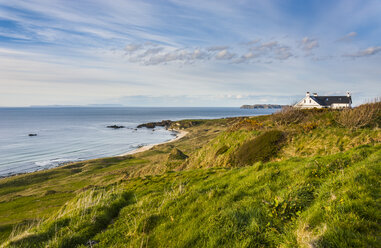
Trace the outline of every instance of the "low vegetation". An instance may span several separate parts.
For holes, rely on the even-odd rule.
[[[375,101],[375,103],[364,104],[356,108],[352,109],[346,109],[340,112],[338,116],[337,121],[342,126],[352,129],[356,129],[361,128],[367,126],[375,126],[379,127],[381,123],[381,101]]]
[[[276,130],[271,130],[273,131],[268,131],[251,140],[249,140],[242,144],[234,153],[232,157],[233,161],[231,163],[237,166],[245,166],[254,164],[256,162],[266,162],[276,155],[281,146],[282,142],[284,138],[284,133],[280,131]]]
[[[279,125],[290,124],[294,124],[299,123],[307,118],[307,117],[306,113],[310,112],[308,110],[296,109],[292,107],[285,107],[272,118],[275,123]]]
[[[187,136],[175,142],[157,146],[149,151],[124,157],[100,159],[75,163],[55,169],[17,176],[0,180],[0,234],[4,247],[376,247],[380,244],[381,200],[381,160],[380,103],[376,102],[350,111],[360,111],[364,108],[372,109],[372,116],[367,124],[353,128],[342,124],[340,118],[345,115],[345,111],[322,110],[298,110],[288,109],[274,115],[249,118],[231,118],[216,120],[188,120],[170,123],[172,128],[185,129],[189,132]]]

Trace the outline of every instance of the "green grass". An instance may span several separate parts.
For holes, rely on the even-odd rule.
[[[284,139],[284,133],[278,130],[272,130],[266,132],[251,140],[247,141],[243,144],[234,152],[232,165],[240,166],[244,166],[251,165],[256,162],[267,162],[276,155],[282,144]]]
[[[189,134],[179,142],[158,146],[154,149],[137,155],[132,156],[98,159],[80,162],[49,170],[0,179],[0,243],[5,241],[11,233],[27,227],[29,223],[38,222],[51,216],[62,207],[65,203],[73,198],[84,190],[93,188],[106,186],[119,181],[125,178],[132,178],[142,176],[159,174],[164,172],[168,169],[165,162],[168,158],[168,155],[175,145],[186,154],[193,151],[195,147],[202,146],[218,134],[219,130],[226,129],[227,125],[232,119],[223,119],[219,120],[205,120],[194,122]],[[192,125],[190,121],[185,120],[184,125],[188,126]],[[179,122],[178,128],[183,128],[183,122]]]
[[[289,121],[290,115],[283,116],[279,122],[274,122],[279,117],[265,116],[250,118],[233,118],[214,120],[186,120],[174,123],[172,127],[187,130],[190,134],[178,141],[157,146],[151,150],[131,156],[100,159],[85,161],[50,170],[12,177],[0,180],[0,239],[6,247],[88,247],[88,241],[94,241],[92,247],[376,247],[380,243],[381,205],[380,199],[381,133],[377,126],[351,130],[340,126],[333,120],[337,113],[333,111],[306,111],[307,118],[301,118],[296,122]]]
[[[313,244],[319,247],[364,247],[376,247],[378,243],[377,236],[381,219],[379,215],[380,200],[381,146],[363,146],[341,154],[267,163],[258,163],[250,167],[230,169],[217,168],[192,170],[174,173],[170,172],[157,176],[127,180],[114,187],[119,190],[109,190],[102,188],[85,193],[69,203],[60,211],[59,218],[52,218],[33,230],[30,235],[15,240],[10,246],[34,247],[29,245],[56,247],[69,247],[84,246],[89,239],[99,242],[98,247],[188,247],[294,247]],[[78,202],[98,194],[102,194],[98,204],[83,204]],[[56,231],[52,232],[53,225]]]
[[[121,179],[126,176],[129,167],[143,165],[147,162],[140,159],[116,159],[112,158],[98,160],[88,161],[51,170],[22,175],[17,176],[0,180],[0,232],[2,237],[8,236],[12,231],[15,224],[21,224],[26,221],[31,222],[48,217],[63,206],[66,202],[74,197],[86,187],[93,187],[107,185]],[[72,173],[74,167],[82,167],[81,173]]]

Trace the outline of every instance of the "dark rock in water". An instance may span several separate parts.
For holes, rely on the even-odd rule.
[[[142,124],[138,125],[137,128],[143,128],[141,127],[151,128],[155,128],[157,126],[163,126],[161,127],[169,128],[171,126],[172,122],[173,121],[167,120],[163,120],[160,122],[154,122]]]
[[[27,135],[29,136],[37,136],[37,134],[33,133],[29,134]]]
[[[125,128],[125,126],[120,125],[122,126],[114,125],[109,125],[111,126],[107,126],[107,128],[111,128],[116,129]]]
[[[156,126],[156,124],[154,123],[149,123],[145,124],[145,127],[148,128],[155,128]],[[143,125],[144,125],[144,124],[143,123]],[[139,126],[138,125],[138,127],[139,127]]]
[[[169,159],[174,160],[184,160],[188,158],[188,156],[182,152],[182,151],[177,148],[173,148],[168,157]]]

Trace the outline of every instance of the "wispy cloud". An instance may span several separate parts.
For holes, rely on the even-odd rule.
[[[172,63],[187,64],[193,64],[197,62],[209,62],[218,61],[238,64],[255,62],[260,63],[259,58],[265,59],[267,63],[275,60],[279,61],[283,61],[295,56],[292,46],[281,44],[279,41],[273,40],[260,43],[248,41],[245,44],[251,43],[250,47],[242,47],[240,43],[234,44],[192,48],[182,47],[163,46],[155,43],[143,43],[141,44],[133,43],[125,45],[125,55],[130,62],[149,66]]]
[[[366,57],[374,55],[380,52],[381,50],[381,46],[372,46],[374,47],[369,47],[363,50],[357,51],[359,52],[345,54],[342,56],[347,57],[357,58],[362,57]]]
[[[226,49],[219,51],[215,56],[216,59],[221,60],[229,60],[235,57],[236,56],[235,54],[230,52]]]
[[[341,37],[336,41],[349,41],[351,40],[358,35],[356,32],[351,32],[347,34],[342,37]]]
[[[316,39],[308,38],[310,37],[305,37],[301,40],[300,45],[301,43],[301,48],[306,51],[309,52],[313,49],[319,47],[319,43]]]
[[[128,44],[127,46],[126,44],[125,50],[129,53],[133,53],[140,49],[141,47],[142,49],[142,44]]]
[[[277,49],[275,53],[276,53],[276,58],[281,60],[285,60],[293,56],[294,56],[291,51],[291,48],[287,46],[282,46]]]
[[[124,0],[105,1],[101,0],[83,1],[45,0],[0,0],[0,105],[15,105],[44,104],[45,99],[59,99],[68,104],[91,100],[116,98],[125,95],[167,96],[169,91],[172,95],[200,98],[206,92],[213,92],[209,95],[232,95],[221,99],[220,105],[230,102],[238,105],[236,99],[251,101],[244,96],[258,94],[269,100],[266,95],[292,95],[307,88],[315,87],[321,90],[333,91],[344,88],[361,90],[366,87],[370,95],[380,94],[379,87],[380,44],[381,6],[380,1],[364,0],[348,0],[326,1],[315,4],[308,2],[298,3],[291,1],[280,5],[276,0],[231,1],[173,0],[168,1]],[[360,88],[358,81],[364,82]]]
[[[266,42],[261,44],[261,45],[252,49],[256,50],[261,50],[270,49],[270,50],[277,46],[278,46],[278,41],[269,41],[271,42]]]
[[[208,47],[207,50],[211,52],[225,50],[229,48],[228,46],[210,46],[212,47]]]

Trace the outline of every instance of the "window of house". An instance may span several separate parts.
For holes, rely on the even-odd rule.
[[[309,103],[311,103],[311,100],[309,100]]]
[[[304,103],[306,103],[306,100],[304,100]]]

